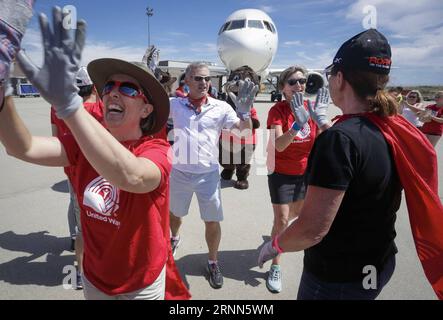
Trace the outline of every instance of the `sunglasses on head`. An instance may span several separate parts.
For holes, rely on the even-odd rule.
[[[207,82],[208,82],[212,79],[211,78],[210,76],[204,76],[206,77],[200,76],[194,76],[194,80],[198,82],[202,81],[203,79]]]
[[[116,86],[118,89],[119,93],[127,97],[134,98],[142,97],[147,103],[147,99],[141,89],[136,85],[132,83],[128,82],[112,81],[108,81],[105,85],[103,89],[102,94],[103,96],[109,94]]]
[[[289,79],[287,82],[288,85],[292,86],[298,83],[299,85],[303,85],[307,83],[307,79],[305,78],[301,78],[299,79]]]

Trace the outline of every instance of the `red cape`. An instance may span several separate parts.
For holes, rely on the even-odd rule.
[[[400,180],[404,189],[412,232],[417,252],[427,278],[439,299],[443,301],[443,207],[438,194],[438,177],[436,152],[426,137],[414,126],[401,116],[381,117],[371,113],[359,114],[365,117],[378,127],[391,148],[392,153]],[[340,121],[344,121],[353,115],[340,116]]]
[[[172,250],[170,240],[170,231],[169,214],[162,222],[162,226],[164,235],[168,245],[168,259],[166,265],[166,281],[165,296],[165,300],[187,300],[191,299],[191,295],[184,283],[181,277],[172,254]]]

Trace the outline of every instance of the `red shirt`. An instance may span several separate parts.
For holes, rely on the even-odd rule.
[[[317,127],[314,121],[310,119],[303,129],[294,137],[293,142],[282,152],[278,152],[270,143],[268,147],[268,156],[267,160],[268,170],[271,172],[276,172],[281,174],[294,175],[303,175],[306,169],[309,155],[314,143],[317,132]],[[295,120],[295,118],[287,101],[282,101],[274,105],[270,110],[268,114],[267,127],[270,130],[272,125],[278,125],[282,126],[283,133],[287,132],[290,128]],[[307,110],[307,105],[305,102],[305,107]],[[273,155],[275,151],[275,160]]]
[[[84,272],[86,277],[93,285],[106,294],[111,295],[124,294],[144,288],[152,284],[157,278],[165,265],[167,259],[169,234],[165,237],[162,226],[169,217],[169,177],[172,162],[168,158],[169,145],[166,141],[144,137],[137,141],[130,141],[121,143],[135,156],[149,159],[157,165],[161,173],[161,183],[157,189],[149,193],[139,194],[122,191],[113,186],[97,173],[87,160],[76,143],[72,135],[64,135],[61,140],[73,169],[72,182],[81,210],[81,222],[84,240]]]
[[[179,86],[176,90],[175,93],[177,98],[178,97],[183,97],[183,98],[187,96],[187,95],[184,90],[184,87],[183,86]]]
[[[433,135],[442,136],[443,134],[443,123],[440,123],[433,121],[426,123],[421,127],[419,128],[422,132],[426,134]],[[436,105],[431,105],[426,107],[426,109],[432,110],[433,116],[441,118],[443,117],[443,107],[439,107],[435,104]]]
[[[103,104],[101,100],[97,98],[97,102],[86,102],[84,103],[84,107],[95,119],[101,123],[103,122]],[[60,137],[66,134],[71,134],[69,129],[63,120],[57,118],[56,113],[54,107],[51,107],[51,124],[56,125],[57,129],[57,137],[61,138]]]
[[[227,141],[233,140],[232,141],[233,143],[245,145],[256,144],[256,129],[252,129],[252,135],[245,137],[239,138],[237,135],[233,134],[231,130],[222,130],[221,139]],[[258,118],[256,109],[253,106],[251,109],[251,119],[259,120]]]
[[[97,98],[97,102],[86,102],[83,104],[85,109],[98,121],[103,124],[103,104],[101,100]],[[51,124],[56,126],[57,130],[57,138],[61,139],[60,138],[67,134],[72,135],[68,127],[63,120],[59,119],[56,115],[55,107],[51,107],[51,112],[50,116],[51,120]],[[71,181],[71,167],[64,167],[64,172]]]

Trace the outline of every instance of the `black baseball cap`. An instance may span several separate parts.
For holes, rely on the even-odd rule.
[[[378,74],[389,74],[392,62],[391,59],[391,48],[385,36],[375,29],[369,29],[356,35],[342,44],[335,56],[332,64],[326,68],[327,71],[332,69],[334,67],[341,69],[350,70],[354,69],[356,70],[369,71]]]

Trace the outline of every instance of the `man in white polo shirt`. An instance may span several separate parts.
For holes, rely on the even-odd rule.
[[[220,182],[218,158],[218,142],[222,129],[236,129],[241,136],[249,136],[252,132],[252,124],[250,118],[250,112],[258,87],[251,82],[241,82],[238,96],[232,95],[231,98],[237,106],[237,114],[227,102],[211,98],[207,94],[210,83],[210,74],[207,64],[200,62],[194,62],[187,67],[185,74],[185,81],[189,88],[189,95],[184,98],[175,98],[171,99],[170,117],[174,124],[173,167],[170,178],[170,207],[171,243],[174,253],[180,242],[179,231],[183,217],[187,215],[193,194],[196,194],[199,205],[201,218],[205,223],[205,236],[209,251],[208,260],[209,283],[214,288],[221,288],[223,284],[223,279],[217,259],[218,248],[221,238],[221,230],[220,223],[223,219],[223,213],[220,194]]]

